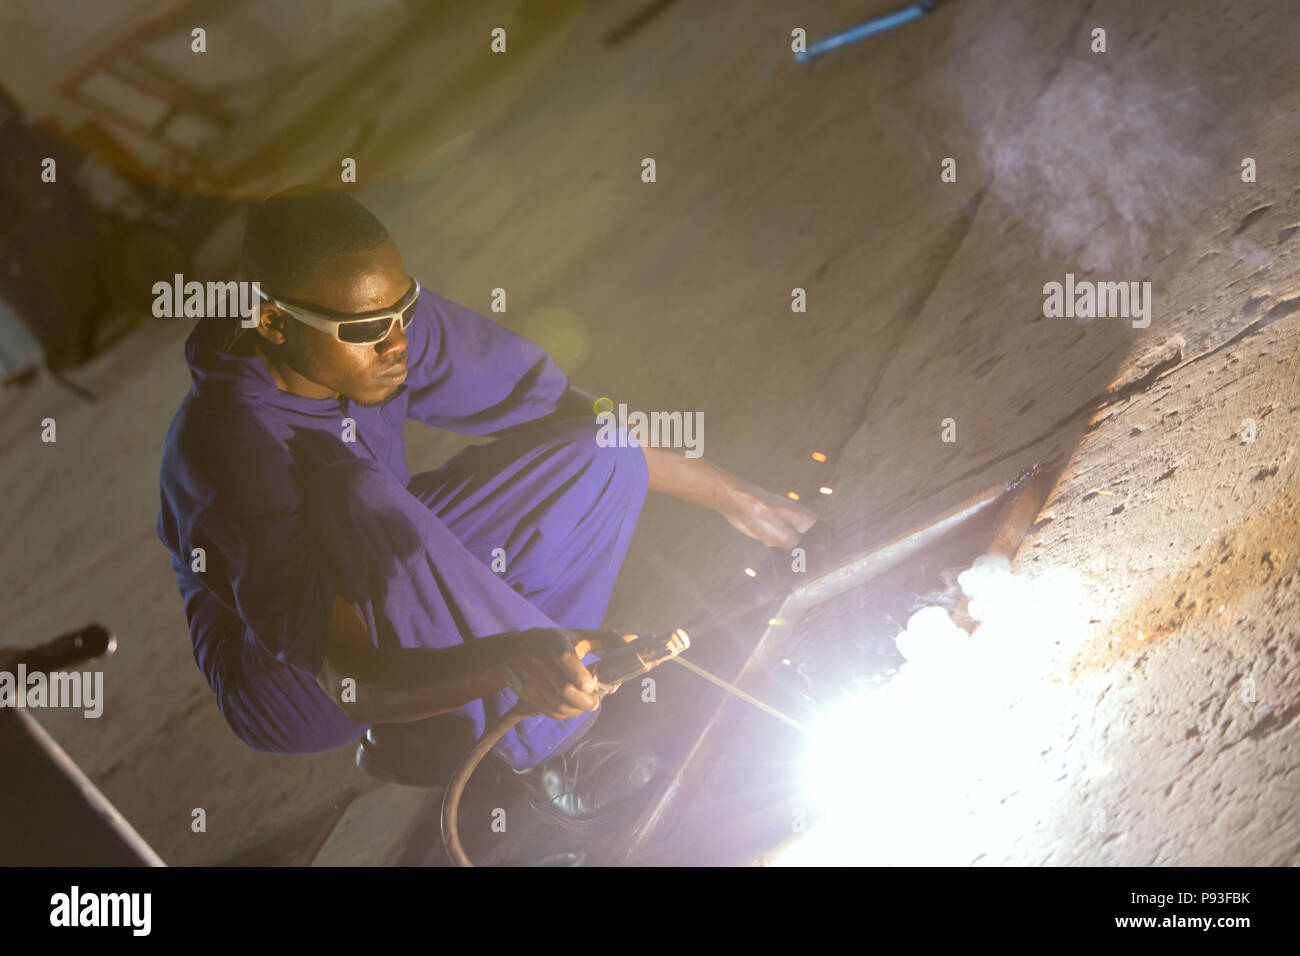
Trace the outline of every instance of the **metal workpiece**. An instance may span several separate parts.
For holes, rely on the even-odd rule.
[[[983,553],[1006,559],[1008,566],[1014,559],[1026,535],[1036,521],[1055,480],[1055,473],[1036,465],[1020,476],[1012,486],[1012,490],[997,513],[994,537]],[[969,615],[969,597],[963,594],[950,614],[955,624],[969,632],[974,630],[977,622]]]
[[[859,587],[916,557],[974,519],[998,515],[1000,528],[1020,529],[1017,543],[1036,515],[1046,491],[1044,470],[1036,465],[1008,481],[998,483],[957,503],[923,526],[866,551],[859,552],[834,563],[833,568],[792,589],[771,618],[766,629],[733,682],[742,688],[776,669],[790,637],[809,610],[855,587]],[[737,759],[728,749],[733,740],[729,728],[750,709],[734,696],[726,695],[713,708],[676,772],[666,777],[646,806],[618,853],[613,854],[614,862],[637,863],[652,860],[666,861],[669,846],[689,847],[695,842],[688,833],[693,828],[688,819],[709,801],[704,797],[718,766]],[[1005,542],[1015,535],[1013,530],[994,539]],[[705,824],[699,836],[717,832]],[[740,857],[746,853],[737,846]]]

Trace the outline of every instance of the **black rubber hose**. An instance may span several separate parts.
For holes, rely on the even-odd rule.
[[[459,867],[474,867],[463,847],[458,833],[458,816],[459,804],[467,783],[477,766],[497,742],[526,716],[533,712],[527,705],[519,704],[498,720],[474,745],[463,760],[447,785],[442,806],[441,824],[444,846],[449,856]]]
[[[449,781],[442,804],[441,827],[444,846],[448,855],[458,866],[473,867],[460,841],[458,829],[459,804],[467,783],[477,766],[497,742],[524,717],[539,711],[520,702],[491,726],[469,751]],[[592,675],[595,679],[594,693],[600,698],[612,693],[625,681],[646,672],[690,647],[690,640],[686,632],[678,628],[665,641],[652,634],[621,646],[593,666]]]

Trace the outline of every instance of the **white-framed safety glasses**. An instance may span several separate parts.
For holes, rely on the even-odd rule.
[[[421,288],[417,280],[412,279],[412,286],[394,308],[362,313],[338,313],[317,308],[311,309],[270,296],[258,286],[259,296],[309,326],[324,332],[343,344],[362,346],[374,345],[386,339],[392,330],[394,322],[400,321],[403,331],[409,326],[418,303]]]

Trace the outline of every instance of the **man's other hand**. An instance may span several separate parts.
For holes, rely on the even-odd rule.
[[[746,483],[738,483],[738,487],[731,491],[726,502],[719,510],[736,529],[770,547],[790,548],[797,544],[801,536],[818,520],[818,516],[809,509],[791,500]]]

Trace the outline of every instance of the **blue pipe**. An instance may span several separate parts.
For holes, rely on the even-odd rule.
[[[838,47],[859,41],[865,38],[891,29],[920,18],[935,8],[935,0],[922,0],[893,13],[869,20],[812,44],[805,52],[797,52],[793,55],[797,61],[802,63]]]

